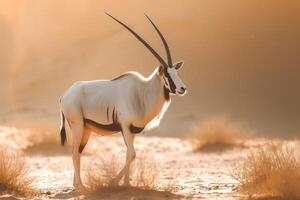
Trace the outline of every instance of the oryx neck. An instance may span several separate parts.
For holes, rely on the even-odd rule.
[[[145,85],[144,95],[145,115],[148,118],[152,118],[156,116],[161,112],[163,108],[165,103],[169,103],[170,98],[166,99],[165,94],[166,93],[164,83],[161,77],[158,72],[158,69],[157,69],[149,76]]]

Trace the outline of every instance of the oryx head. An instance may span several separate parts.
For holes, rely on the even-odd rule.
[[[138,34],[125,24],[114,17],[107,13],[105,13],[123,26],[135,36],[158,60],[160,63],[159,72],[164,82],[165,87],[166,87],[171,94],[176,94],[182,96],[186,93],[186,87],[179,76],[177,72],[177,70],[181,68],[183,64],[183,61],[175,63],[175,64],[172,62],[170,50],[166,41],[162,34],[158,28],[150,18],[145,14],[145,15],[150,22],[153,26],[159,35],[164,45],[166,51],[167,57],[167,61],[166,63],[159,54],[141,37]]]

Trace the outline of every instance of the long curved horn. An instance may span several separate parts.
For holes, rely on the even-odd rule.
[[[129,27],[125,24],[117,19],[111,15],[107,13],[105,13],[109,16],[123,26],[135,36],[140,42],[144,44],[144,46],[146,46],[149,51],[156,57],[163,66],[167,67],[168,65],[166,63],[156,51],[142,38],[134,31]]]
[[[148,17],[145,13],[145,15],[150,22],[156,30],[160,37],[164,45],[166,51],[168,62],[169,67],[173,67],[173,63],[172,62],[170,50],[166,41],[162,34],[158,28],[150,18],[151,17]]]

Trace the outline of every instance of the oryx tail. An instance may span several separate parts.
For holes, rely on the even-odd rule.
[[[61,140],[61,144],[63,147],[67,139],[66,137],[65,122],[65,117],[62,111],[61,112],[61,128],[60,132]]]

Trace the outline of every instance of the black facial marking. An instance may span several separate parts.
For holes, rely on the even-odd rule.
[[[101,130],[109,131],[113,132],[117,132],[121,131],[121,126],[119,122],[117,121],[115,121],[111,124],[101,124],[94,121],[90,119],[86,119],[86,117],[84,120],[85,124],[88,124],[92,126]]]
[[[167,70],[167,68],[165,68],[164,71],[164,75],[168,80],[171,92],[170,90],[170,92],[174,94],[176,93],[176,87],[174,82]]]
[[[168,93],[170,93],[169,89],[164,86],[163,90],[164,88],[164,95],[165,101],[169,101],[170,99],[170,94]]]
[[[130,132],[136,134],[142,132],[144,129],[144,127],[137,127],[132,124],[130,124],[129,128]]]

